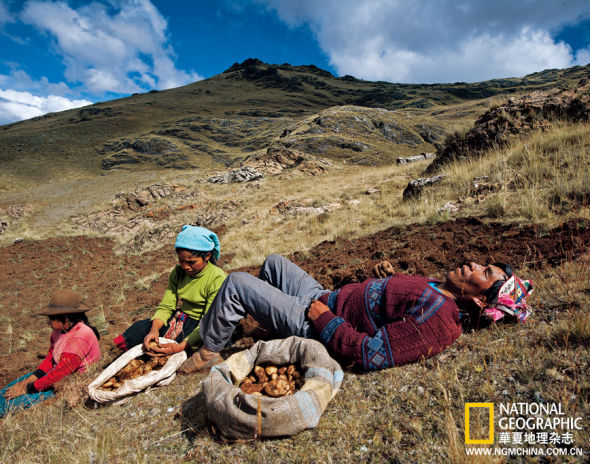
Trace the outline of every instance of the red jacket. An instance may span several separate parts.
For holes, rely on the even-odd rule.
[[[320,301],[328,305],[332,311],[323,314],[312,323],[321,340],[335,356],[366,369],[380,369],[411,362],[437,354],[452,344],[462,332],[459,320],[459,310],[455,303],[435,288],[438,281],[420,276],[410,276],[403,274],[395,274],[383,279],[370,279],[361,283],[348,284],[336,291],[321,296]]]

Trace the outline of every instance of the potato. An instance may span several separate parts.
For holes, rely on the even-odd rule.
[[[280,397],[294,394],[296,390],[303,385],[304,379],[301,373],[297,370],[296,366],[292,364],[288,366],[279,366],[269,365],[265,367],[259,366],[254,366],[253,371],[254,375],[251,374],[242,381],[239,386],[242,391],[247,394],[264,395],[272,397]]]

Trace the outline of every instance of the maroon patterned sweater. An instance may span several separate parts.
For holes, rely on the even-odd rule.
[[[452,344],[462,332],[459,320],[459,310],[456,303],[437,290],[436,285],[439,281],[423,277],[396,274],[383,279],[370,279],[360,283],[349,284],[336,291],[322,295],[320,301],[328,305],[332,312],[325,312],[312,323],[322,341],[333,355],[365,369],[380,369],[411,362],[437,354]]]

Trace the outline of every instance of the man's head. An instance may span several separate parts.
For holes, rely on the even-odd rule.
[[[512,276],[512,269],[507,265],[501,263],[485,266],[472,262],[470,264],[459,267],[447,274],[446,280],[444,285],[446,289],[454,295],[459,305],[469,308],[475,306],[482,309],[487,305],[494,304],[499,291],[504,282]]]
[[[529,280],[523,280],[514,275],[510,266],[502,263],[496,263],[485,267],[472,262],[468,265],[462,266],[448,273],[444,286],[456,299],[458,305],[470,312],[477,308],[487,321],[497,321],[508,315],[511,320],[526,321],[532,311],[526,301],[533,291],[533,283]]]

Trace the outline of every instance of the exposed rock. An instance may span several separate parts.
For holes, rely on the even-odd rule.
[[[16,219],[30,215],[32,213],[33,209],[32,205],[26,204],[21,205],[11,205],[6,208],[5,212],[8,216]]]
[[[178,190],[167,184],[156,184],[149,187],[140,189],[131,194],[119,194],[116,199],[112,208],[107,210],[71,218],[81,233],[97,232],[116,239],[120,247],[124,247],[126,251],[140,252],[160,247],[166,243],[171,243],[183,224],[189,223],[186,219],[186,212],[192,210],[197,211],[190,220],[191,224],[210,228],[214,225],[219,225],[237,214],[238,202],[212,203],[187,204],[186,201],[197,194]],[[166,206],[158,209],[149,208],[155,202],[158,195],[168,195]],[[137,200],[144,201],[148,197],[152,203],[141,207]],[[131,206],[126,202],[131,198]],[[176,215],[181,215],[182,219],[177,219]]]
[[[285,170],[297,170],[300,174],[311,175],[315,175],[323,173],[332,164],[328,161],[305,154],[295,149],[288,148],[279,143],[271,145],[267,150],[266,153],[247,158],[243,164],[268,175],[275,175],[281,173]]]
[[[297,202],[287,201],[282,201],[278,203],[273,207],[272,211],[276,213],[277,212],[282,215],[286,215],[287,214],[295,216],[306,215],[317,215],[334,211],[342,207],[341,203],[332,203],[328,205],[315,207],[306,205],[306,200]]]
[[[438,211],[439,213],[446,212],[450,214],[459,210],[459,206],[454,202],[453,201],[449,201],[441,207]]]
[[[285,128],[278,139],[273,140],[272,146],[292,150],[307,156],[322,156],[363,165],[390,164],[398,153],[407,153],[407,148],[418,149],[423,147],[425,151],[432,148],[431,141],[439,139],[444,130],[433,123],[424,124],[400,111],[391,111],[381,108],[370,108],[347,105],[327,109],[299,121]]]
[[[20,205],[10,205],[4,209],[0,209],[0,234],[4,233],[10,225],[9,218],[14,219],[18,219],[27,216],[31,214],[33,210],[32,206],[28,204],[22,204]]]
[[[471,195],[480,195],[489,192],[494,192],[500,190],[501,186],[499,183],[481,182],[474,182],[471,191]]]
[[[179,146],[168,138],[156,136],[147,135],[133,140],[129,139],[123,139],[105,144],[100,153],[108,155],[102,161],[102,168],[105,170],[124,167],[129,164],[148,163],[153,163],[165,167],[179,168],[186,167],[192,167],[187,156],[180,151]]]
[[[369,188],[371,189],[367,189],[365,192],[366,195],[370,195],[378,193],[380,193],[380,190],[375,188]]]
[[[214,175],[207,180],[212,183],[236,183],[247,182],[262,179],[264,175],[253,168],[249,166],[243,166],[238,169],[232,170],[224,174]]]
[[[438,175],[433,177],[425,178],[420,178],[410,181],[404,190],[403,195],[403,199],[406,200],[419,197],[425,187],[434,185],[440,182],[444,179],[450,176],[446,175]]]
[[[133,192],[129,193],[118,193],[112,203],[113,208],[117,210],[127,210],[136,211],[148,205],[152,201],[171,196],[175,189],[175,186],[170,184],[158,183],[144,188],[137,189]]]
[[[478,203],[483,201],[492,193],[500,190],[502,186],[498,183],[487,182],[489,176],[482,176],[474,178],[473,183],[466,198],[459,198],[458,201],[463,202],[467,202]]]
[[[133,193],[118,193],[112,203],[112,204],[115,209],[138,211],[141,207],[145,206],[149,203]]]
[[[422,124],[418,124],[416,127],[417,132],[421,136],[423,140],[434,145],[438,143],[441,139],[444,134],[443,128],[437,126]]]
[[[562,90],[557,93],[545,92],[537,92],[518,98],[512,97],[504,104],[493,108],[486,112],[475,122],[474,127],[465,134],[455,134],[448,137],[444,144],[437,151],[437,157],[430,166],[426,169],[425,173],[432,173],[444,164],[454,160],[479,157],[492,147],[502,147],[515,137],[528,134],[532,131],[548,129],[552,122],[562,120],[577,122],[587,122],[590,118],[590,85],[587,81],[584,85],[572,90]]]
[[[397,163],[398,165],[410,163],[424,160],[431,159],[435,157],[434,153],[421,153],[421,154],[408,157],[401,158],[397,158]]]

